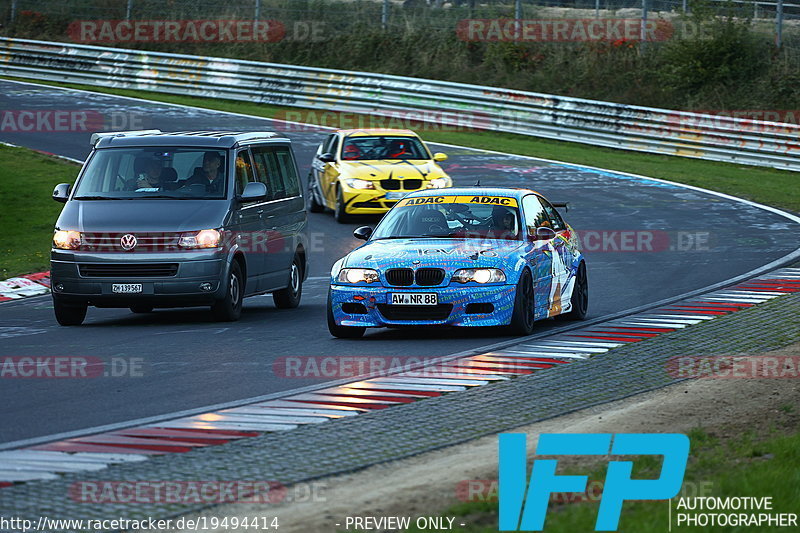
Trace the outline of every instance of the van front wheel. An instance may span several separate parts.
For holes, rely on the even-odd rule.
[[[224,298],[214,303],[211,308],[212,313],[215,320],[231,322],[239,319],[241,313],[244,290],[244,284],[241,269],[237,260],[232,262],[227,279],[226,294]]]
[[[284,289],[279,290],[272,293],[274,302],[277,308],[284,309],[297,308],[300,302],[302,294],[303,267],[299,256],[296,254],[290,267],[289,278],[289,285]]]
[[[87,313],[87,304],[67,304],[55,296],[53,299],[55,316],[58,323],[62,326],[74,326],[81,325],[84,320]]]

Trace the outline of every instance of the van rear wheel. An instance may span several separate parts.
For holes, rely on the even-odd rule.
[[[81,325],[83,322],[87,313],[88,305],[84,303],[82,304],[66,304],[55,296],[53,299],[55,316],[58,323],[62,326],[74,326]]]
[[[226,295],[223,299],[219,300],[212,305],[211,310],[215,320],[231,322],[239,319],[241,313],[244,290],[244,284],[240,266],[237,260],[232,262],[227,279]]]

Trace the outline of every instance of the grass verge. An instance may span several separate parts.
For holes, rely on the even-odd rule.
[[[0,196],[3,200],[3,207],[0,211],[0,227],[3,233],[0,248],[0,280],[20,274],[49,270],[49,252],[54,223],[63,205],[50,199],[55,184],[74,181],[79,167],[75,164],[30,150],[0,145]]]
[[[575,164],[592,166],[664,179],[710,189],[800,213],[800,189],[797,185],[800,173],[761,167],[745,166],[672,156],[641,153],[497,132],[454,132],[426,131],[421,133],[426,140],[556,160]],[[217,99],[182,96],[135,90],[113,89],[47,82],[37,82],[56,86],[73,88],[217,110],[273,118],[280,112],[285,112],[286,108],[254,103]]]
[[[725,442],[700,428],[696,428],[688,434],[693,445],[681,493],[672,501],[631,501],[624,504],[618,530],[632,532],[664,531],[668,529],[682,532],[787,531],[787,527],[768,527],[694,526],[678,522],[680,512],[694,517],[703,512],[679,509],[679,498],[709,497],[716,498],[753,496],[757,498],[772,497],[772,511],[709,511],[707,513],[746,514],[771,513],[796,513],[800,506],[800,494],[797,490],[799,479],[796,471],[787,470],[787,465],[800,465],[800,433],[784,435],[775,431],[766,439],[752,431]],[[573,533],[594,531],[599,503],[599,491],[589,491],[592,496],[586,501],[566,500],[572,503],[550,504],[543,531]],[[497,502],[477,501],[459,504],[441,513],[441,516],[456,516],[455,524],[461,522],[468,524],[466,528],[456,528],[452,531],[466,533],[488,533],[497,531]],[[648,456],[636,460],[633,477],[642,479],[658,477],[662,463]],[[605,465],[589,473],[589,483],[602,481],[605,475]],[[571,474],[581,475],[586,473],[572,470]],[[410,529],[408,533],[416,533],[421,530]],[[684,500],[691,505],[692,500]]]

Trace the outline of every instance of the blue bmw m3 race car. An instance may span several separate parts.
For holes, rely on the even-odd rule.
[[[507,326],[514,334],[525,335],[532,333],[534,321],[560,315],[572,319],[584,319],[588,305],[588,286],[585,262],[579,249],[577,235],[546,198],[531,190],[480,187],[420,191],[411,193],[398,202],[374,229],[364,226],[354,230],[354,236],[367,242],[336,262],[332,269],[328,305],[328,327],[333,336],[354,339],[363,335],[367,327],[424,326]]]

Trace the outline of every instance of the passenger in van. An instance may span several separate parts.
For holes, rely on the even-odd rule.
[[[219,153],[215,151],[205,151],[203,158],[203,166],[195,169],[191,177],[186,180],[185,186],[189,186],[195,184],[200,184],[204,185],[208,193],[221,193],[224,189],[224,179],[220,170],[221,162],[221,157]]]

